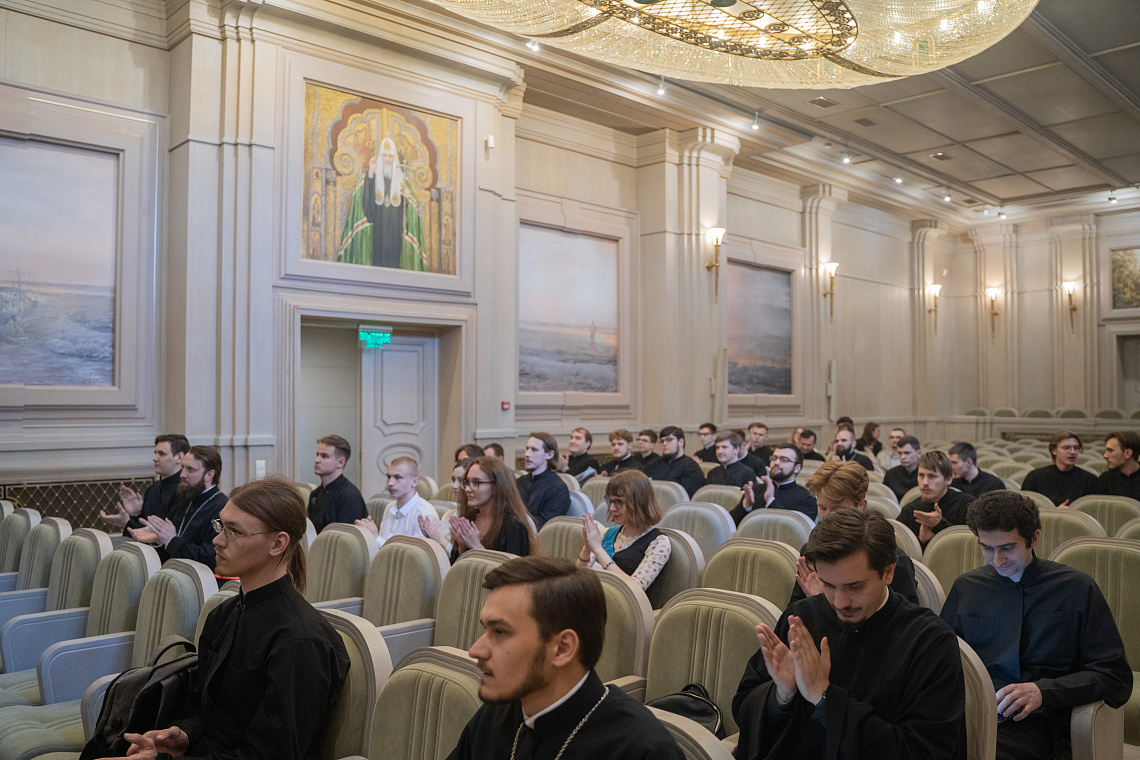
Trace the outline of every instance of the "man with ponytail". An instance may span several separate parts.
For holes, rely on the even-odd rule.
[[[349,668],[349,658],[339,635],[302,596],[306,579],[305,555],[299,543],[306,529],[306,505],[290,481],[276,476],[242,485],[233,492],[214,525],[218,574],[240,578],[241,592],[218,606],[206,619],[199,642],[199,676],[203,682],[199,713],[175,726],[141,735],[126,734],[133,745],[131,760],[175,757],[230,758],[261,757],[285,760],[316,760],[319,752],[323,729],[336,703]]]

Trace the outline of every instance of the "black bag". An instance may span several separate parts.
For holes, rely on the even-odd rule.
[[[143,733],[176,725],[180,719],[196,714],[199,708],[200,686],[198,675],[198,658],[194,644],[181,636],[171,635],[160,642],[144,666],[124,671],[109,684],[93,735],[82,751],[80,760],[124,756],[131,745],[122,737],[126,733]],[[184,646],[187,652],[164,664],[156,665],[165,653],[176,646]]]
[[[670,712],[692,720],[705,728],[719,739],[725,739],[726,733],[719,708],[712,700],[706,688],[701,683],[690,683],[677,693],[666,695],[647,703],[648,706]]]

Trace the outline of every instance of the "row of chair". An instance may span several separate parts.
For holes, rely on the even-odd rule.
[[[406,568],[408,563],[407,550],[408,546],[418,546],[417,552],[422,556],[427,552],[428,557],[435,556],[425,563],[421,558],[417,564],[434,566],[441,576],[457,569],[461,570],[451,587],[468,592],[457,594],[454,602],[441,595],[440,600],[449,611],[448,620],[455,619],[450,626],[443,625],[428,642],[442,643],[451,641],[462,649],[470,646],[479,631],[477,621],[478,610],[482,603],[483,595],[477,592],[474,599],[469,598],[471,589],[480,589],[482,575],[508,556],[492,552],[475,552],[466,554],[464,561],[457,563],[456,568],[446,569],[446,559],[441,557],[442,552],[431,542],[420,539],[396,539],[385,546],[377,556],[392,557],[399,555],[402,559],[394,563],[396,566]],[[640,617],[643,622],[652,616],[645,613],[649,605],[647,600],[636,585],[609,573],[602,574],[606,586],[608,607],[611,598],[621,602],[620,606],[627,610],[633,609],[635,614],[610,614],[614,625],[620,626],[623,620]],[[624,647],[633,651],[624,653],[619,647],[609,654],[612,664],[602,664],[601,668],[609,668],[615,673],[625,670],[637,671],[621,664],[631,656],[636,660],[638,647],[634,645]],[[407,591],[407,573],[401,571],[389,576],[402,578],[404,582],[390,582],[390,586]],[[624,636],[620,630],[612,630],[609,639],[613,641],[636,641],[637,637]],[[785,558],[785,570],[794,560],[788,548],[780,546]],[[374,546],[369,537],[361,536],[357,545]],[[727,679],[726,683],[733,688],[739,677],[739,672]],[[748,636],[749,652],[755,648],[754,636]],[[313,547],[314,551],[319,550],[324,542],[316,542]],[[470,625],[465,626],[461,624],[460,619],[466,617]],[[351,528],[361,534],[360,529],[353,526],[344,526],[345,529]],[[630,598],[638,601],[631,607],[629,603]],[[778,608],[770,614],[778,616]],[[333,533],[342,531],[342,528],[335,528]],[[473,567],[475,571],[473,578],[470,572]],[[134,544],[129,546],[147,549]],[[743,658],[738,665],[743,668]],[[714,571],[717,563],[711,563]],[[377,614],[375,610],[371,610],[369,614]],[[671,635],[665,641],[676,638]],[[405,602],[410,597],[405,593]],[[683,596],[678,593],[673,599]],[[675,685],[678,689],[684,682]],[[751,575],[760,575],[758,571]],[[619,606],[615,600],[614,607]],[[769,603],[773,608],[777,606]]]

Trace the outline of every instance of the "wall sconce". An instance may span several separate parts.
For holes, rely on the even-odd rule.
[[[706,263],[706,270],[711,271],[716,270],[714,277],[714,303],[718,302],[719,298],[719,279],[720,257],[720,250],[726,230],[725,228],[715,227],[717,228],[710,228],[708,232],[710,241],[714,247],[714,260]]]
[[[1077,310],[1077,307],[1074,302],[1074,292],[1078,283],[1071,281],[1062,282],[1062,287],[1068,298],[1070,319],[1071,332],[1075,332],[1074,316]]]
[[[927,290],[932,296],[933,300],[933,304],[931,308],[928,308],[928,314],[934,314],[934,329],[937,333],[938,298],[942,285],[940,284],[932,284],[927,286]]]
[[[824,298],[830,298],[829,307],[829,320],[833,320],[834,312],[835,279],[838,262],[829,262],[824,265],[828,276],[828,282],[823,293]]]
[[[996,317],[1000,315],[995,303],[1001,291],[999,288],[986,288],[986,294],[989,299],[990,303],[991,331],[992,337],[996,336]]]

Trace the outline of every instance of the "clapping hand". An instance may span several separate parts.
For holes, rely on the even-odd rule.
[[[788,646],[783,643],[770,627],[764,624],[759,624],[756,629],[765,666],[777,689],[777,699],[782,704],[786,704],[791,701],[797,690],[796,674],[794,661]]]
[[[441,545],[445,543],[443,539],[441,530],[439,525],[421,514],[418,518],[419,527],[424,537],[435,541]]]
[[[120,502],[115,505],[115,511],[110,513],[101,510],[99,514],[101,519],[105,522],[117,528],[123,528],[128,524],[130,516],[124,508],[123,504]]]
[[[815,596],[823,592],[823,586],[816,572],[809,566],[805,557],[801,556],[797,558],[795,578],[807,597]]]
[[[177,529],[173,522],[165,518],[156,516],[152,516],[148,518],[142,518],[141,521],[157,539],[157,542],[165,546],[177,535]]]
[[[455,515],[451,515],[449,519],[452,535],[460,545],[466,547],[466,549],[483,549],[478,528],[472,520]]]
[[[601,535],[596,523],[592,515],[583,515],[583,533],[584,543],[596,557],[600,557],[604,552],[601,542]]]
[[[810,703],[817,704],[829,686],[830,666],[830,652],[828,638],[823,638],[818,650],[810,633],[799,617],[789,615],[789,631],[788,635],[795,673],[796,684],[800,694]]]
[[[120,500],[120,505],[130,517],[135,517],[139,515],[142,509],[143,503],[143,497],[136,491],[130,488],[124,484],[120,486],[119,492]]]
[[[353,524],[365,528],[374,537],[379,537],[379,530],[372,518],[369,515],[364,518],[355,520]]]

